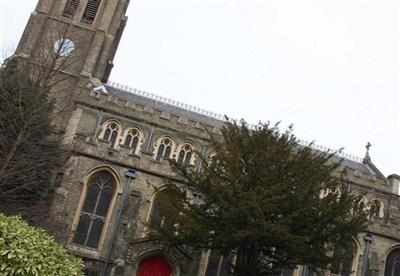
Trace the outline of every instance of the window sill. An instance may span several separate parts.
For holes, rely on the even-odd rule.
[[[129,153],[129,156],[139,159],[141,156],[138,154],[133,153]]]
[[[100,252],[98,249],[94,249],[79,245],[72,243],[67,246],[68,249],[74,253],[82,256],[92,258],[96,258],[96,259],[100,256]]]
[[[109,141],[107,140],[101,139],[103,138],[98,138],[98,140],[100,143],[109,144]]]

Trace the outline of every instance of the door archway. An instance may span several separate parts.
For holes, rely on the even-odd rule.
[[[141,261],[139,265],[137,276],[172,276],[172,271],[173,271],[171,267],[162,257],[158,256],[152,256],[154,257],[147,258]]]

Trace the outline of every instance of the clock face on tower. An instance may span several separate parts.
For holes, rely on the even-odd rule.
[[[72,40],[63,38],[65,39],[60,39],[55,42],[54,45],[54,49],[55,53],[59,53],[59,55],[64,57],[68,56],[75,50],[75,46]]]

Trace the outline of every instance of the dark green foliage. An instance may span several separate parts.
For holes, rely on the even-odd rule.
[[[51,122],[52,118],[53,102],[49,97],[49,90],[48,83],[52,76],[28,64],[14,59],[0,69],[0,203],[0,211],[10,214],[22,213],[33,210],[33,206],[48,200],[53,190],[52,177],[55,169],[60,165],[62,153],[58,140],[51,135],[52,131]]]
[[[228,123],[222,130],[223,142],[210,135],[210,146],[216,154],[210,160],[202,159],[202,171],[198,173],[188,166],[172,163],[188,192],[183,199],[181,193],[164,197],[162,201],[165,220],[174,223],[167,223],[157,232],[152,232],[152,238],[166,246],[176,246],[185,244],[198,248],[219,250],[224,255],[232,254],[236,256],[234,275],[272,275],[282,269],[288,269],[304,264],[323,269],[333,262],[331,254],[335,245],[350,243],[367,226],[367,214],[363,212],[351,213],[355,198],[343,187],[345,174],[339,172],[340,162],[333,162],[333,154],[318,152],[307,147],[300,146],[290,128],[281,134],[277,125],[259,124],[254,130],[250,130],[244,121],[240,124]],[[197,205],[191,195],[194,191],[202,194],[201,199]]]

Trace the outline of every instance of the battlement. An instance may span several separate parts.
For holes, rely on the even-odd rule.
[[[196,117],[199,117],[195,115],[201,115],[217,121],[219,126],[225,120],[225,116],[202,108],[184,103],[171,99],[141,90],[134,88],[112,81],[108,81],[107,85],[116,89],[131,93],[132,94],[152,100],[174,108],[178,108],[186,111],[193,114]],[[360,157],[342,152],[322,145],[316,144],[306,140],[299,139],[298,141],[300,145],[313,148],[313,149],[330,153],[335,153],[338,157],[353,161],[355,162],[362,163],[363,159]],[[251,123],[250,126],[251,128],[255,128],[257,126]],[[129,106],[129,103],[125,104]],[[174,115],[181,116],[176,114]]]

